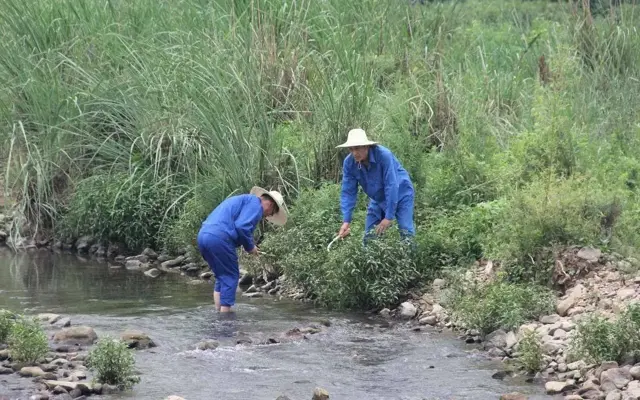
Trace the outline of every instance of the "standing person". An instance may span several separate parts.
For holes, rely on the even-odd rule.
[[[370,199],[366,219],[364,241],[371,237],[371,231],[375,226],[375,233],[379,235],[384,233],[396,220],[402,237],[406,238],[415,236],[413,217],[414,205],[414,189],[408,173],[390,150],[374,141],[369,140],[364,129],[353,129],[349,131],[347,142],[336,147],[349,149],[350,153],[343,162],[343,175],[341,197],[341,208],[343,216],[343,223],[339,231],[339,236],[343,238],[350,234],[350,225],[352,221],[352,215],[356,204],[359,185]]]
[[[197,240],[199,250],[211,269],[215,277],[214,302],[217,310],[224,313],[231,311],[231,307],[235,304],[235,296],[239,280],[239,272],[238,257],[236,249],[241,246],[250,254],[258,255],[258,248],[254,245],[253,233],[258,223],[263,217],[277,225],[285,225],[287,218],[286,206],[281,194],[276,191],[267,191],[259,187],[254,187],[249,194],[236,195],[229,198],[220,203],[210,214],[202,224]]]

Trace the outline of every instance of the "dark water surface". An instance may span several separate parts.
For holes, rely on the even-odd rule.
[[[429,400],[444,399],[498,399],[501,394],[516,391],[528,394],[530,399],[550,399],[538,385],[492,379],[499,366],[485,360],[452,336],[430,330],[414,332],[404,327],[384,328],[362,316],[328,312],[285,300],[239,298],[235,321],[221,321],[213,311],[210,284],[190,285],[179,275],[165,275],[152,279],[139,272],[112,268],[108,264],[79,259],[75,256],[42,252],[15,254],[0,249],[0,307],[26,313],[57,313],[70,317],[74,325],[83,324],[93,327],[99,335],[117,335],[127,328],[143,330],[153,338],[159,347],[136,353],[137,367],[141,373],[141,381],[130,393],[94,398],[159,400],[173,394],[192,400],[274,400],[280,395],[287,395],[293,400],[310,398],[314,387],[321,386],[329,391],[332,400],[351,399]],[[309,340],[265,346],[236,346],[234,335],[261,338],[277,335],[294,327],[302,327],[328,319],[332,324],[324,333],[312,335]],[[30,381],[12,376],[0,376],[0,395],[15,399],[28,398]],[[206,338],[220,339],[222,347],[212,351],[194,351],[195,344]]]

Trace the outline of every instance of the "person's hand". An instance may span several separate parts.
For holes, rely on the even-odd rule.
[[[376,232],[376,234],[380,235],[384,233],[391,225],[393,221],[385,218],[377,225],[375,230]]]
[[[350,233],[350,223],[346,222],[344,223],[343,223],[339,231],[338,236],[341,238],[343,238],[349,235]]]
[[[257,246],[254,246],[254,247],[249,253],[256,256],[259,254],[259,251]]]

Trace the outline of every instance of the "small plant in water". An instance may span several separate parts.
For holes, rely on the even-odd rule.
[[[95,346],[90,352],[87,359],[87,365],[96,373],[95,378],[98,382],[117,386],[123,390],[131,388],[133,385],[139,382],[139,377],[134,375],[135,359],[133,353],[124,342],[107,336],[99,340]]]
[[[535,332],[527,330],[518,345],[518,349],[520,356],[518,359],[518,364],[525,370],[530,373],[534,373],[539,372],[543,364],[543,353],[541,344]]]
[[[48,341],[45,333],[38,321],[30,318],[23,317],[16,320],[11,326],[8,337],[8,343],[12,359],[19,362],[34,363],[47,354],[48,350]]]

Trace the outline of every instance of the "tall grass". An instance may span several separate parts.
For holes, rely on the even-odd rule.
[[[335,149],[352,127],[365,127],[372,137],[393,149],[412,175],[418,190],[417,224],[432,234],[428,248],[444,251],[456,243],[465,249],[437,258],[455,260],[474,255],[501,255],[525,264],[542,248],[559,240],[615,247],[628,251],[640,242],[637,232],[638,114],[640,103],[640,43],[638,7],[627,1],[602,13],[564,2],[479,0],[440,2],[417,5],[392,0],[374,1],[179,0],[175,1],[67,0],[30,3],[0,0],[0,135],[4,182],[29,224],[16,224],[12,234],[93,234],[104,240],[120,240],[135,248],[152,242],[176,249],[191,244],[201,219],[222,199],[258,184],[282,190],[291,202],[305,189],[340,179],[343,153]],[[577,185],[582,200],[595,190],[600,210],[614,203],[623,207],[614,224],[596,225],[604,215],[581,215],[581,206],[561,201],[553,204],[554,215],[566,215],[563,228],[572,235],[529,234],[526,227],[498,212],[506,223],[475,217],[476,224],[498,224],[495,230],[473,225],[465,233],[450,227],[459,215],[476,215],[475,208],[514,210],[530,217],[537,230],[554,225],[543,218],[551,201]],[[106,182],[99,202],[88,188],[97,182]],[[510,232],[519,232],[509,250],[499,246]],[[547,198],[535,190],[541,187],[555,196]]]

